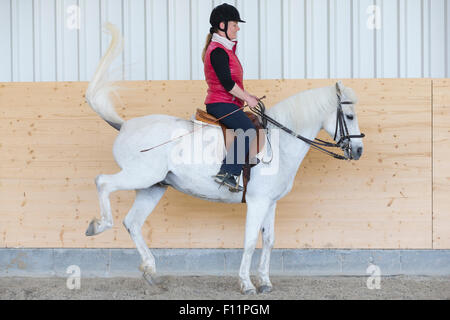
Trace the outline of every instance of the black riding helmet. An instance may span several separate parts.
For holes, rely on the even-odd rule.
[[[210,33],[213,34],[215,29],[225,32],[227,39],[230,40],[227,33],[228,25],[228,21],[234,21],[241,22],[245,23],[245,21],[241,20],[240,15],[238,11],[234,6],[225,3],[215,7],[211,13],[210,18],[210,23],[212,27],[210,29]],[[220,23],[225,22],[225,28],[223,29],[220,28]]]

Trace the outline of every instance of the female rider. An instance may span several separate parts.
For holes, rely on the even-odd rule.
[[[258,98],[245,91],[243,85],[243,70],[239,60],[235,53],[237,33],[240,29],[238,23],[246,21],[241,20],[238,10],[231,5],[225,3],[214,8],[210,16],[210,22],[211,26],[202,55],[205,77],[208,87],[207,96],[205,100],[207,113],[219,118],[233,112],[232,114],[218,121],[231,129],[241,129],[245,132],[250,129],[244,136],[245,154],[239,158],[244,160],[249,151],[250,144],[256,135],[256,130],[253,124],[243,110],[234,111],[243,107],[245,102],[251,107],[258,105]],[[235,179],[240,176],[243,166],[243,161],[238,161],[238,153],[242,151],[237,142],[243,140],[235,138],[224,159],[219,172],[214,177],[216,182],[227,185],[235,193],[243,190]],[[245,144],[245,136],[249,137],[249,142]]]

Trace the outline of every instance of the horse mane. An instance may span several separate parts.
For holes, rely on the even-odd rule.
[[[309,126],[312,123],[316,123],[325,119],[326,115],[336,110],[338,102],[338,99],[336,91],[336,85],[311,89],[300,92],[278,103],[268,110],[267,114],[274,117],[279,122],[289,127],[297,132],[302,128]],[[352,88],[344,87],[344,96],[355,104],[357,103],[357,97]]]

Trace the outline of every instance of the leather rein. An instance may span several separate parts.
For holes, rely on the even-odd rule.
[[[333,140],[337,139],[338,127],[340,134],[340,138],[338,142],[334,143],[329,142],[316,138],[315,140],[311,140],[294,132],[277,121],[265,114],[265,106],[261,100],[266,97],[264,96],[260,99],[256,107],[250,107],[250,110],[262,119],[264,128],[267,130],[267,121],[291,135],[303,141],[311,146],[311,147],[337,159],[342,160],[352,160],[351,138],[364,138],[365,134],[362,133],[358,135],[350,135],[344,118],[344,114],[342,108],[342,104],[352,104],[352,102],[346,101],[342,101],[340,96],[338,93],[338,101],[339,101],[337,109],[336,125],[335,134]],[[344,155],[344,156],[328,150],[323,147],[336,148],[341,148],[344,152],[347,151],[348,157]]]

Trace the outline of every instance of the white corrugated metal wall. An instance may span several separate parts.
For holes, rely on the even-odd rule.
[[[450,6],[447,0],[237,0],[233,1],[193,0],[0,0],[0,81],[89,81],[101,56],[109,45],[109,36],[101,33],[101,25],[108,20],[120,27],[125,39],[125,51],[115,63],[115,79],[132,80],[204,79],[200,56],[209,27],[209,14],[215,5],[226,2],[236,5],[247,24],[240,24],[238,54],[244,66],[245,79],[292,78],[353,78],[450,77]]]

